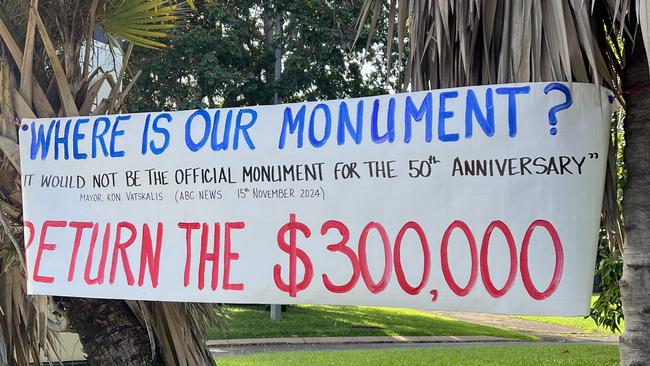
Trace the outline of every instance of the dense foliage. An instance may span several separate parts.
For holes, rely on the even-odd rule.
[[[623,268],[623,257],[621,249],[609,239],[607,230],[601,229],[598,251],[596,274],[598,281],[599,296],[592,305],[590,316],[598,325],[608,328],[613,332],[621,331],[621,323],[624,317],[619,282],[622,276]],[[620,208],[627,179],[624,159],[625,135],[623,126],[624,112],[619,111],[613,114],[611,133],[611,147],[616,166],[615,176],[616,184],[616,205]]]
[[[302,1],[288,0],[270,5],[268,1],[247,0],[243,1],[219,1],[212,5],[198,4],[200,16],[187,19],[187,26],[177,31],[163,57],[157,51],[139,50],[134,54],[133,69],[143,71],[129,102],[130,111],[185,109],[211,107],[272,104],[276,93],[279,101],[287,102],[373,95],[386,92],[385,66],[376,53],[382,53],[383,45],[374,44],[366,51],[367,40],[363,32],[355,44],[355,24],[361,5],[359,1],[349,0],[332,2],[319,0]],[[276,48],[281,51],[282,69],[279,80],[275,80]]]

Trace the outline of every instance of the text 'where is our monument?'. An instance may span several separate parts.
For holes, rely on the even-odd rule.
[[[610,92],[590,84],[532,83],[458,88],[351,99],[251,107],[62,118],[22,120],[20,136],[28,286],[29,294],[106,298],[227,303],[298,303],[368,305],[520,314],[587,315],[593,278],[609,134]]]

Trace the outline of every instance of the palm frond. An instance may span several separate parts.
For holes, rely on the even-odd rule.
[[[50,38],[47,30],[37,10],[33,9],[30,9],[30,19],[32,14],[40,35],[54,71],[55,77],[59,91],[59,95],[66,115],[71,116],[78,116],[78,109],[76,105],[66,73],[57,54],[56,47]]]
[[[176,22],[183,17],[185,9],[182,3],[172,3],[168,0],[114,0],[107,2],[107,6],[99,23],[109,37],[132,42],[139,46],[151,48],[163,48],[167,46],[161,40],[170,36],[168,31],[176,26]]]
[[[401,61],[405,48],[409,49],[406,67],[401,77],[401,89],[420,90],[500,83],[544,81],[569,81],[604,83],[618,95],[622,94],[619,76],[625,61],[619,46],[620,37],[625,33],[632,36],[628,23],[640,25],[646,50],[650,50],[650,8],[645,0],[570,0],[566,1],[508,0],[475,0],[453,1],[411,0],[390,0],[388,19],[387,65],[389,69],[394,57]],[[622,221],[617,201],[615,180],[607,179],[603,215],[607,230],[612,242],[622,249],[623,238]],[[358,22],[357,38],[364,27],[369,27],[369,33],[374,31],[377,15],[386,0],[364,0]],[[616,177],[615,165],[608,164],[608,177]],[[397,56],[391,49],[394,38],[398,46]],[[636,9],[636,19],[629,19],[629,13]],[[614,149],[610,149],[609,160],[613,159]]]
[[[616,90],[618,81],[605,59],[610,51],[595,43],[605,25],[595,23],[603,20],[591,16],[592,8],[607,5],[602,1],[594,1],[590,9],[588,1],[580,0],[539,2],[534,0],[512,1],[489,0],[477,1],[455,1],[403,0],[390,2],[388,29],[389,45],[397,35],[398,55],[400,59],[406,46],[410,47],[406,69],[402,78],[402,88],[417,90],[495,83],[559,80],[591,82],[603,82]],[[374,30],[377,15],[384,0],[365,0],[358,23],[360,32],[371,17],[370,32]],[[619,18],[629,10],[622,8],[628,1],[611,2],[605,13]],[[390,47],[387,61],[390,65],[394,56]]]
[[[209,304],[135,301],[126,301],[129,306],[140,320],[146,327],[147,331],[150,335],[150,339],[155,340],[161,349],[165,364],[186,366],[195,365],[208,365],[214,363],[213,357],[204,345],[206,337],[206,326],[217,324],[217,313],[214,306]],[[154,345],[152,342],[152,350]]]
[[[193,10],[197,10],[196,3],[196,1],[192,0],[186,0],[186,2],[190,7]],[[206,4],[216,4],[217,0],[204,0]],[[179,1],[175,1],[176,3],[181,2]]]
[[[58,349],[56,331],[68,324],[66,312],[75,310],[61,307],[62,300],[36,296],[27,296],[22,254],[24,234],[21,209],[20,164],[17,155],[18,143],[15,123],[21,118],[50,117],[57,115],[102,114],[108,112],[123,112],[122,101],[131,88],[138,74],[131,76],[127,86],[123,82],[128,64],[130,51],[126,52],[119,74],[114,75],[101,69],[90,71],[90,50],[82,56],[79,48],[83,42],[91,43],[95,25],[100,26],[113,41],[122,44],[124,40],[145,47],[162,48],[168,33],[182,17],[186,16],[184,2],[165,0],[96,0],[85,2],[69,0],[5,0],[0,3],[0,76],[0,207],[0,365],[27,365],[31,362],[41,364],[41,351],[52,362],[58,357],[47,352]],[[129,304],[131,310],[147,330],[153,353],[157,351],[167,364],[210,364],[214,362],[205,345],[205,322],[216,322],[214,307],[209,304],[177,304],[136,302]],[[99,91],[106,82],[111,86],[110,95],[98,104],[94,103]],[[52,313],[56,315],[62,322],[52,323]],[[71,7],[74,2],[80,6]],[[73,35],[66,38],[62,34]]]

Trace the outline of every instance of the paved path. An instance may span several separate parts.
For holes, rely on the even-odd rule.
[[[228,346],[216,346],[210,347],[212,354],[217,357],[259,353],[284,352],[302,351],[353,350],[384,349],[388,348],[395,349],[417,349],[421,348],[478,347],[501,346],[506,345],[510,347],[557,344],[557,342],[549,342],[541,341],[533,342],[523,341],[495,342],[487,341],[485,342],[461,342],[447,343],[443,342],[433,343],[380,343],[358,344],[283,344]],[[587,344],[594,344],[594,342],[583,342]]]
[[[530,343],[517,340],[485,336],[466,336],[462,337],[452,336],[416,336],[412,337],[394,336],[371,336],[369,337],[312,337],[270,338],[226,340],[216,340],[208,341],[208,346],[215,356],[239,355],[252,353],[327,350],[377,349],[390,348],[415,348],[448,346],[491,345],[497,345],[507,343]]]
[[[534,335],[540,338],[536,343],[496,337],[470,336],[459,337],[453,336],[391,337],[387,336],[367,337],[308,337],[219,340],[208,341],[208,345],[215,356],[237,355],[264,352],[311,351],[318,350],[343,350],[366,349],[399,348],[473,347],[503,345],[514,346],[529,345],[552,344],[568,342],[594,344],[616,344],[619,336],[602,333],[586,333],[581,329],[544,323],[503,315],[460,312],[430,312],[437,315],[472,323],[513,330]]]
[[[214,355],[235,355],[262,352],[280,352],[310,350],[335,350],[360,349],[427,347],[439,345],[463,344],[467,345],[488,343],[497,344],[521,342],[517,340],[487,336],[366,336],[364,337],[301,337],[279,338],[238,339],[228,340],[211,340],[206,343]]]
[[[513,330],[534,335],[545,341],[566,342],[591,342],[614,343],[618,343],[618,336],[613,334],[603,333],[586,333],[581,329],[558,325],[543,323],[511,316],[481,313],[457,312],[431,312],[437,315],[472,323]]]
[[[360,336],[358,337],[304,337],[270,338],[237,339],[227,340],[210,340],[206,342],[208,346],[237,346],[260,345],[287,345],[336,344],[370,344],[393,343],[402,343],[406,344],[419,343],[460,343],[483,342],[509,342],[518,340],[489,336]]]

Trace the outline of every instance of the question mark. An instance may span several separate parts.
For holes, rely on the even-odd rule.
[[[565,97],[565,101],[563,103],[556,105],[549,110],[548,115],[549,123],[551,126],[555,126],[557,123],[557,119],[556,114],[559,112],[568,108],[572,105],[572,97],[569,89],[566,85],[559,83],[554,82],[547,85],[544,89],[544,93],[548,95],[549,92],[553,90],[557,90],[563,93]],[[555,127],[551,127],[550,132],[551,135],[557,135],[557,128]]]

